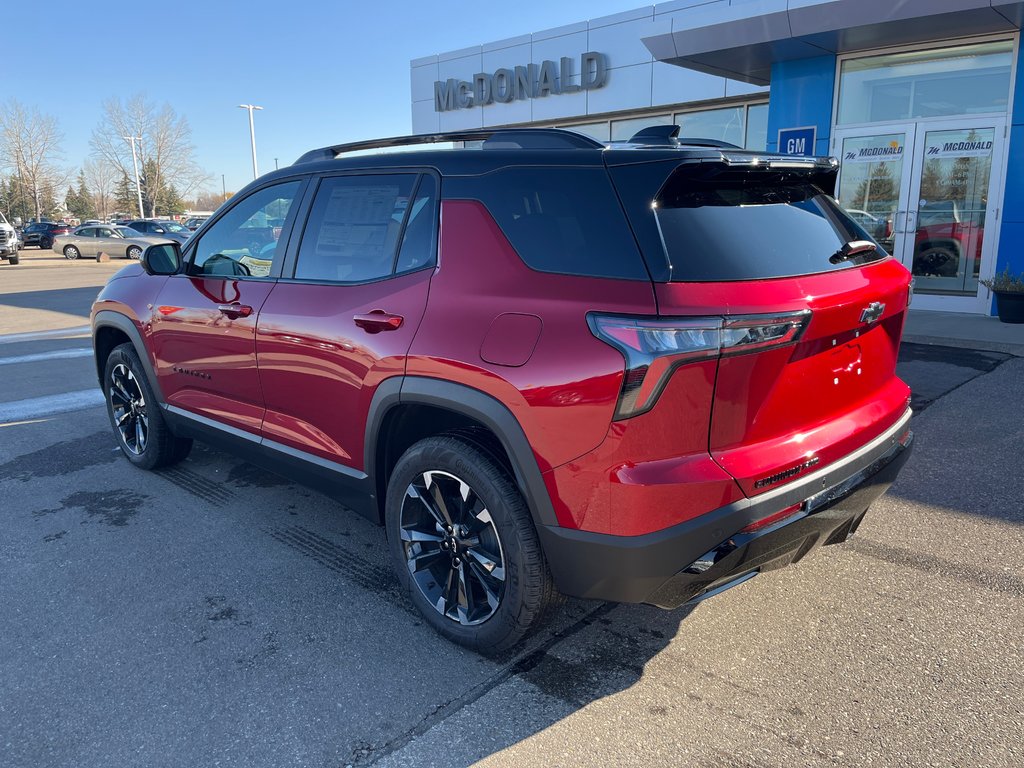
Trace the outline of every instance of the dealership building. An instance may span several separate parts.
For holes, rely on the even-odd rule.
[[[415,134],[512,125],[568,128],[604,141],[627,140],[644,126],[678,124],[681,137],[717,139],[750,149],[793,154],[835,155],[842,162],[836,196],[859,222],[915,273],[915,307],[955,312],[992,313],[991,293],[978,282],[1006,268],[1024,272],[1024,93],[1018,92],[1019,32],[1024,16],[1024,1],[994,0],[678,0],[413,60],[411,64],[412,121]]]

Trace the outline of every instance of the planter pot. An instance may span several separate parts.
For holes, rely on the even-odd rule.
[[[1024,324],[1024,292],[1006,292],[994,291],[996,299],[996,304],[997,314],[1000,321],[1005,323]]]

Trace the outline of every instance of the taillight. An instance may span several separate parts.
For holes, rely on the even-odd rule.
[[[614,419],[619,420],[642,414],[653,407],[674,369],[683,364],[694,361],[746,353],[795,342],[799,339],[811,315],[809,310],[781,314],[725,317],[677,318],[654,318],[588,314],[588,322],[594,335],[622,352],[626,362],[626,370]]]

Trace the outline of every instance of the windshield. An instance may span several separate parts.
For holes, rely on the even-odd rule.
[[[179,233],[188,233],[189,231],[183,226],[175,222],[160,222],[160,226],[161,226],[166,230],[170,232]]]

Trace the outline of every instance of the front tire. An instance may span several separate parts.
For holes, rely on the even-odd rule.
[[[490,656],[505,651],[536,629],[558,597],[526,502],[504,468],[472,444],[456,436],[440,436],[417,442],[401,457],[389,480],[385,508],[385,521],[393,567],[411,600],[430,625],[449,640]]]
[[[18,265],[20,260],[20,256],[16,253],[9,256],[8,260],[11,265]]]
[[[76,260],[80,257],[81,253],[76,247],[72,245],[68,245],[63,249],[63,253],[66,259],[71,260]]]
[[[127,249],[126,256],[128,259],[135,260],[139,260],[142,255],[142,249],[137,246],[132,246]]]
[[[179,462],[187,456],[192,446],[192,440],[174,436],[163,418],[158,403],[133,344],[126,343],[115,347],[108,357],[104,371],[103,385],[106,398],[108,415],[123,454],[133,465],[149,470]]]

